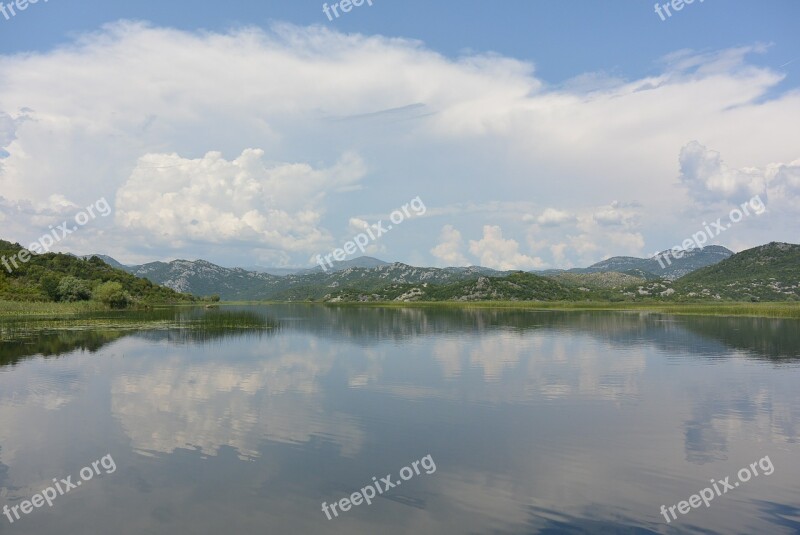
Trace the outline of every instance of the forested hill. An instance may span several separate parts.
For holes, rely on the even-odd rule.
[[[156,285],[148,280],[136,277],[126,272],[112,267],[97,257],[86,259],[59,253],[31,254],[18,244],[0,240],[0,300],[23,301],[84,301],[94,299],[116,307],[122,307],[137,303],[170,303],[189,302],[195,299],[192,295],[179,293],[169,288]]]

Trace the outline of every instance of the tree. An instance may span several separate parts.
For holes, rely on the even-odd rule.
[[[132,300],[129,294],[125,292],[122,285],[118,282],[109,281],[101,284],[96,287],[93,293],[93,299],[101,302],[113,308],[125,308],[129,306]]]

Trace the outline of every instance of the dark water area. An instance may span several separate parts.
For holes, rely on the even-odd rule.
[[[391,308],[278,305],[224,308],[251,324],[237,329],[221,320],[203,329],[187,329],[169,320],[188,316],[186,310],[157,311],[160,328],[140,328],[147,315],[81,329],[54,326],[41,332],[7,322],[0,347],[0,507],[18,508],[0,516],[0,533],[31,534],[382,533],[524,534],[589,533],[800,533],[800,322],[795,320],[677,316],[630,312],[576,312],[440,308]],[[67,476],[83,483],[25,514],[20,505]],[[677,504],[714,487],[712,498],[683,514]],[[217,312],[195,310],[192,318]],[[104,457],[107,463],[81,471]]]

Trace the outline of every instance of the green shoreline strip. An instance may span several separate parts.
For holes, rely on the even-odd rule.
[[[519,309],[528,310],[645,312],[684,315],[739,316],[800,319],[800,303],[790,302],[757,303],[747,302],[712,303],[677,303],[673,304],[653,303],[572,302],[495,301],[460,302],[456,301],[414,302],[345,302],[336,303],[282,302],[270,301],[268,302],[220,302],[219,306],[285,304],[336,307],[378,307],[419,308],[423,307],[477,309]],[[7,319],[33,316],[47,318],[67,317],[98,310],[89,303],[28,303],[0,301],[0,318]],[[118,313],[124,315],[124,311]],[[194,305],[183,305],[189,307]]]

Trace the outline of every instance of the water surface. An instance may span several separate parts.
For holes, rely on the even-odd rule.
[[[800,470],[798,436],[800,417],[800,321],[771,319],[688,317],[636,313],[376,308],[277,305],[239,308],[269,320],[271,328],[188,331],[167,323],[154,331],[112,326],[8,335],[0,345],[0,505],[17,505],[48,486],[110,453],[117,467],[11,524],[0,515],[0,533],[242,534],[277,533],[800,533]],[[769,455],[775,472],[757,477],[668,524],[659,511],[689,496]],[[367,504],[361,504],[329,521],[321,509],[390,473],[395,481],[400,469],[430,454],[436,471],[421,472]]]

